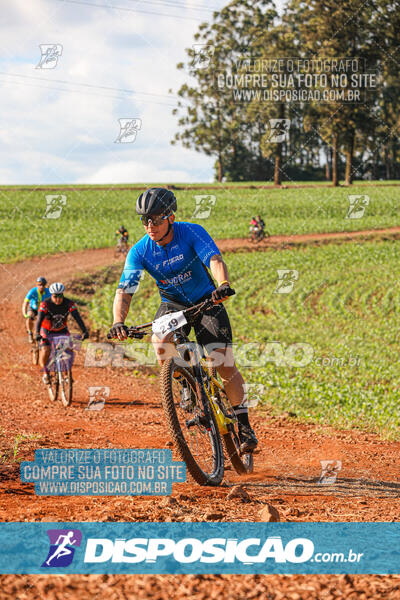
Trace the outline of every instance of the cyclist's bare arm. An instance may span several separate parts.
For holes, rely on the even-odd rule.
[[[218,285],[225,281],[229,281],[229,275],[227,267],[221,255],[213,255],[210,260],[210,270],[212,275],[217,282]]]
[[[22,307],[22,313],[24,317],[25,317],[27,313],[26,312],[29,304],[29,300],[25,299],[24,300]]]
[[[71,312],[71,316],[74,318],[82,332],[83,333],[87,332],[87,329],[79,312],[77,309],[76,309]]]
[[[41,326],[45,316],[45,313],[41,311],[38,312],[38,317],[36,322],[35,335],[39,337],[40,333]]]
[[[132,294],[127,293],[120,289],[117,289],[114,300],[113,309],[113,323],[124,323],[129,311],[130,306],[132,298]]]

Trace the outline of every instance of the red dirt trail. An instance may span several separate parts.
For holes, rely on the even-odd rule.
[[[255,471],[251,476],[241,477],[228,468],[222,487],[203,488],[189,480],[186,484],[174,484],[173,495],[177,502],[158,497],[35,497],[33,484],[21,484],[17,465],[9,458],[0,467],[0,521],[259,521],[261,508],[268,502],[279,511],[281,521],[398,521],[400,516],[400,443],[381,440],[379,436],[361,431],[338,431],[333,428],[300,423],[288,415],[274,417],[265,411],[253,411],[252,418],[260,443],[255,459]],[[37,434],[39,438],[21,442],[19,456],[26,460],[33,460],[35,448],[166,448],[171,444],[160,403],[157,379],[127,368],[84,368],[84,351],[78,353],[74,373],[74,399],[68,409],[49,401],[37,368],[30,364],[29,350],[21,314],[21,306],[24,295],[38,274],[67,282],[80,273],[86,273],[114,262],[111,248],[75,252],[0,266],[0,357],[0,454],[9,452],[18,433]],[[84,575],[58,576],[1,575],[0,580],[0,599],[59,599],[63,598],[130,599],[251,599],[270,600],[290,599],[377,598],[400,599],[400,576],[345,575],[303,576],[258,575],[250,576]],[[400,236],[400,227],[381,231],[299,236],[278,236],[263,243],[264,248],[295,244]],[[335,485],[317,485],[321,460],[325,459],[342,460],[342,469]],[[89,397],[88,386],[104,386],[110,387],[110,398],[102,411],[85,410]],[[224,240],[218,243],[221,250],[254,249],[244,240]],[[233,485],[243,485],[251,498],[226,500]]]

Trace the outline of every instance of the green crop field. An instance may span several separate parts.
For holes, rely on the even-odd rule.
[[[177,191],[178,205],[177,219],[201,223],[214,238],[245,237],[248,233],[248,223],[253,215],[261,214],[271,235],[354,230],[397,226],[400,200],[400,187],[376,186],[363,183],[349,188],[318,187],[302,189],[241,189],[239,185],[233,189],[228,189],[222,184],[219,189],[210,190],[198,186],[188,190]],[[114,232],[122,223],[130,230],[132,244],[143,235],[143,229],[135,213],[135,202],[139,191],[114,188],[110,190],[98,189],[94,186],[83,190],[65,190],[63,201],[56,219],[57,211],[46,212],[46,195],[63,195],[63,187],[52,190],[28,190],[4,187],[0,189],[0,261],[7,262],[43,254],[89,248],[112,246],[116,240]],[[348,194],[369,195],[369,201],[362,218],[347,218],[349,206]],[[215,196],[215,204],[208,219],[197,219],[195,215],[196,195],[211,195]]]
[[[360,244],[334,245],[304,248],[293,251],[274,251],[225,255],[237,294],[227,304],[233,327],[237,360],[247,382],[264,385],[263,402],[277,411],[287,410],[296,414],[299,419],[378,431],[389,438],[399,439],[400,412],[399,408],[400,378],[398,359],[400,321],[400,244],[387,241]],[[127,322],[132,325],[151,320],[159,303],[153,280],[148,275],[142,281]],[[90,306],[92,323],[106,332],[112,321],[111,310],[116,284],[108,284],[98,289]],[[278,269],[296,270],[299,274],[290,293],[277,293]]]

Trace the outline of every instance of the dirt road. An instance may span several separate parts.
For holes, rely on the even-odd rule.
[[[191,482],[174,486],[173,500],[155,497],[36,497],[32,485],[20,483],[18,468],[9,457],[0,469],[0,521],[257,521],[266,502],[278,509],[281,521],[398,521],[400,514],[400,444],[381,440],[378,436],[358,431],[337,431],[332,428],[299,423],[288,415],[273,417],[265,411],[257,411],[251,416],[260,441],[260,450],[255,457],[255,473],[241,478],[227,469],[224,485],[218,488],[202,488]],[[128,369],[83,367],[83,352],[79,354],[74,372],[75,385],[72,405],[66,410],[48,399],[37,368],[31,365],[20,309],[23,297],[33,278],[43,272],[51,279],[67,281],[78,273],[87,272],[113,262],[111,249],[100,249],[55,256],[1,266],[0,341],[1,364],[0,369],[0,454],[9,453],[18,434],[35,434],[36,439],[23,439],[19,445],[18,456],[32,461],[34,448],[106,448],[169,447],[170,442],[159,400],[157,379]],[[0,598],[123,598],[153,599],[180,598],[280,599],[327,598],[400,598],[400,576],[103,576],[0,576]],[[335,485],[321,485],[317,483],[321,471],[320,460],[342,460],[342,470]],[[110,398],[102,411],[88,411],[89,386],[109,386]],[[227,499],[233,487],[241,482],[249,498]],[[245,241],[229,240],[219,244],[222,249],[239,248]],[[349,234],[326,234],[326,240],[336,235],[345,236]],[[399,228],[389,233],[398,235]]]

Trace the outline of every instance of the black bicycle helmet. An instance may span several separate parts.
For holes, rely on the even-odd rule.
[[[142,193],[138,198],[136,204],[136,213],[140,215],[161,214],[177,211],[177,203],[176,198],[173,192],[165,188],[149,188]]]
[[[41,276],[37,278],[36,282],[45,285],[47,284],[47,280],[45,279],[46,278]]]

